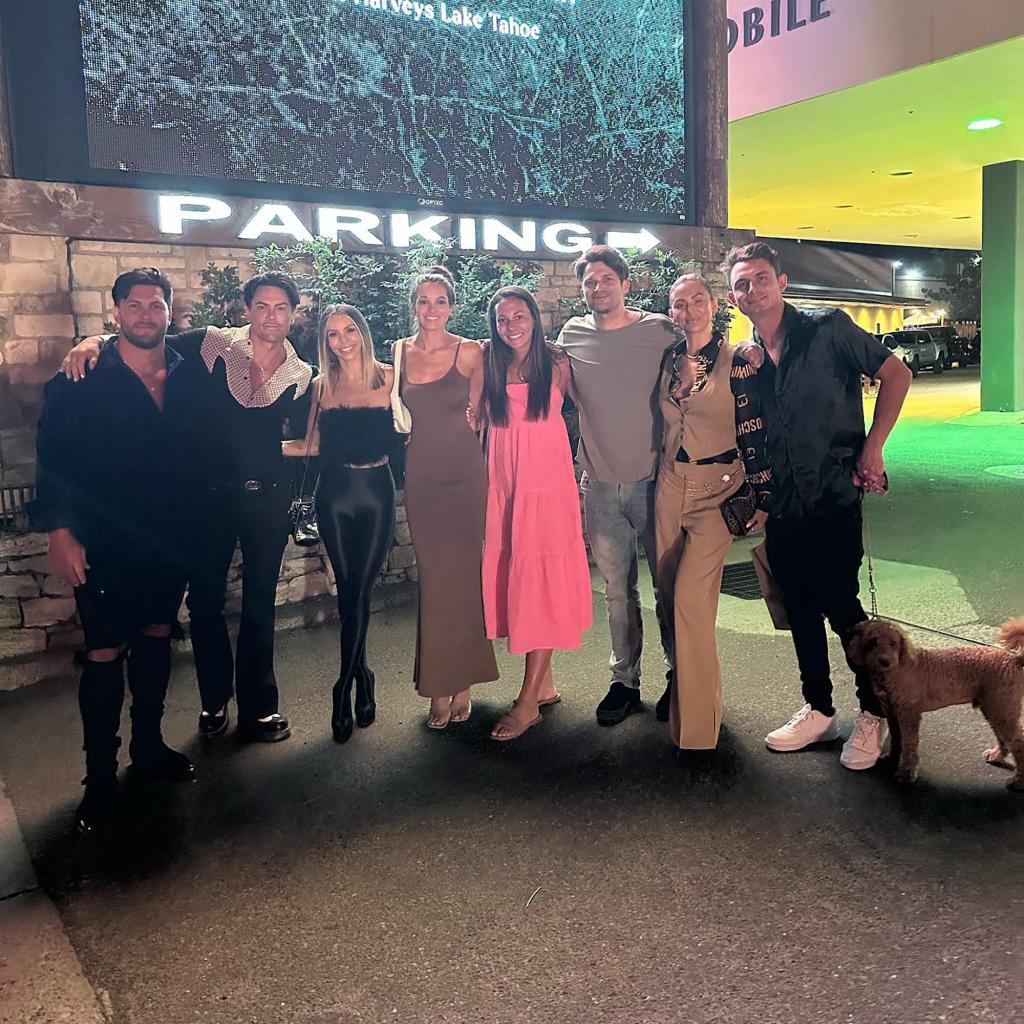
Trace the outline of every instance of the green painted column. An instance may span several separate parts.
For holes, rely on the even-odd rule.
[[[1024,411],[1024,161],[1011,161],[983,167],[982,280],[982,325],[981,410],[986,411]]]

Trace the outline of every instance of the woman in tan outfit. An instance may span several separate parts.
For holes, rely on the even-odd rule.
[[[657,582],[662,606],[674,627],[674,665],[667,688],[656,709],[659,720],[668,721],[673,742],[682,751],[708,751],[717,746],[722,710],[721,677],[715,634],[724,561],[732,540],[719,506],[749,479],[757,494],[757,510],[746,525],[749,532],[763,529],[771,499],[771,474],[765,451],[765,436],[755,384],[755,369],[734,353],[712,324],[718,305],[707,282],[694,274],[680,277],[670,289],[669,314],[685,337],[665,355],[659,386],[659,401],[665,424],[656,493]]]
[[[455,302],[454,280],[446,269],[434,266],[417,278],[410,298],[419,329],[413,337],[397,343],[402,346],[400,393],[413,418],[406,458],[405,501],[419,577],[419,615],[414,678],[418,692],[432,701],[427,725],[436,730],[467,719],[471,713],[470,686],[499,678],[491,642],[486,637],[481,585],[481,569],[487,488],[484,457],[480,442],[467,421],[467,407],[478,407],[483,384],[483,358],[480,343],[453,335],[445,329]]]

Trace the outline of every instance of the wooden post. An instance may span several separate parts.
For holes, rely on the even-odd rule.
[[[2,23],[0,23],[0,177],[13,177],[13,164],[10,125],[6,81],[6,69]]]

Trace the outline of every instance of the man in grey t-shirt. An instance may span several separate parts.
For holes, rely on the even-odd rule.
[[[658,378],[664,352],[678,340],[669,318],[625,306],[630,284],[628,265],[618,250],[599,244],[582,255],[574,266],[590,315],[569,319],[557,340],[570,358],[581,432],[578,458],[584,470],[581,481],[587,534],[597,566],[604,580],[612,647],[610,690],[597,709],[598,723],[614,725],[641,708],[639,685],[643,632],[639,594],[637,538],[642,542],[653,581],[655,572],[654,502],[656,469],[662,429],[657,397]],[[669,663],[671,640],[658,611],[663,650]]]

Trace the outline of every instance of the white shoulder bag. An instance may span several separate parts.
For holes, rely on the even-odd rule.
[[[400,386],[403,354],[405,343],[408,339],[401,339],[395,342],[394,367],[394,382],[390,398],[394,428],[397,433],[406,434],[410,433],[412,428],[412,420],[411,413],[402,400],[400,393]]]

